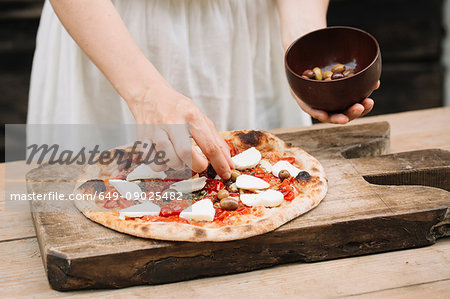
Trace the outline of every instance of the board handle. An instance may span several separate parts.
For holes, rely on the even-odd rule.
[[[369,183],[381,185],[420,185],[434,187],[450,191],[450,151],[438,149],[431,149],[427,150],[422,150],[392,154],[375,157],[350,159],[349,160],[356,169]]]

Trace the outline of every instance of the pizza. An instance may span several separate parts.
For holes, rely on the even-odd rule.
[[[326,195],[328,182],[321,164],[312,156],[299,148],[290,146],[276,136],[264,131],[247,130],[226,132],[221,133],[229,146],[234,166],[231,179],[224,181],[217,176],[211,165],[203,173],[193,173],[190,169],[178,170],[170,169],[164,172],[155,172],[136,155],[131,156],[129,147],[110,149],[111,155],[130,155],[125,163],[102,165],[87,165],[83,172],[83,178],[73,192],[83,195],[83,200],[76,201],[77,208],[88,218],[113,230],[139,237],[163,240],[199,242],[206,241],[226,241],[246,238],[269,232],[316,207]]]

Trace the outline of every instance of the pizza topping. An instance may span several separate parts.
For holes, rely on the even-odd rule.
[[[279,175],[280,171],[285,170],[289,172],[290,176],[295,177],[296,177],[300,170],[287,161],[283,160],[280,160],[272,166],[272,171],[273,175],[279,177]]]
[[[200,221],[214,221],[215,211],[213,204],[210,199],[206,198],[199,201],[198,201],[180,213],[179,217],[189,220]]]
[[[248,194],[241,194],[240,197],[242,203],[248,206],[255,206],[274,207],[278,206],[283,202],[284,196],[282,192],[275,190],[269,189],[260,193]]]
[[[233,157],[232,156],[232,160],[234,164],[236,169],[241,170],[255,167],[260,161],[262,157],[260,151],[253,147],[250,148],[240,153]]]
[[[181,212],[185,209],[190,205],[188,201],[179,201],[175,200],[177,201],[172,201],[165,205],[161,207],[160,214],[161,217],[172,217],[176,216],[178,218]]]
[[[268,173],[272,172],[272,165],[268,160],[264,159],[262,159],[259,164],[259,166],[264,172]]]
[[[285,157],[280,157],[280,160],[286,161],[290,163],[290,164],[294,164],[295,162],[295,157],[283,156]]]
[[[236,181],[237,177],[239,177],[241,174],[242,173],[237,170],[233,169],[231,172],[231,179],[232,181]]]
[[[132,182],[129,182],[125,180],[120,180],[114,179],[108,181],[119,193],[122,197],[127,199],[130,200],[136,200],[140,199],[142,191],[138,185]]]
[[[205,191],[208,193],[216,192],[216,193],[225,188],[225,186],[223,182],[219,180],[211,179],[207,179],[204,187],[204,191]]]
[[[266,189],[270,187],[270,184],[263,180],[259,178],[249,175],[243,174],[237,178],[236,183],[237,188],[249,190]]]
[[[227,189],[228,189],[229,192],[235,193],[239,192],[239,190],[236,184],[237,183],[233,183],[229,185]]]
[[[291,177],[287,179],[286,179],[278,186],[278,190],[284,195],[284,200],[288,201],[292,201],[295,197],[294,189],[293,187],[294,179],[295,178]]]
[[[179,192],[185,193],[189,193],[203,189],[203,188],[206,184],[207,178],[205,177],[200,177],[196,178],[180,181],[170,185],[170,188],[174,189]]]
[[[149,165],[145,164],[141,164],[128,174],[126,178],[128,181],[132,181],[142,179],[164,179],[168,176],[163,172],[157,172],[153,171]]]
[[[296,180],[301,181],[307,182],[311,179],[311,175],[306,171],[303,171],[299,172],[297,176],[295,178]]]
[[[149,215],[150,216],[158,216],[160,213],[161,208],[157,205],[150,202],[146,202],[146,203],[135,205],[133,205],[127,208],[120,210],[120,214],[119,218],[124,220],[126,216],[127,217],[141,217]]]
[[[223,189],[219,191],[217,195],[218,199],[223,199],[229,197],[229,192],[227,190]]]
[[[289,172],[289,171],[283,169],[283,170],[280,171],[278,175],[282,182],[283,181],[286,179],[290,178],[291,176]]]
[[[230,155],[233,156],[234,156],[238,153],[237,152],[236,148],[234,144],[231,140],[227,139],[225,139],[225,141],[229,147],[230,151]]]
[[[237,199],[233,197],[227,197],[220,200],[220,207],[224,210],[233,211],[237,209],[239,204]]]
[[[255,193],[251,193],[249,194],[242,194],[240,195],[240,199],[243,204],[247,206],[255,206],[259,205],[259,200],[257,200],[257,195],[259,195]]]
[[[284,196],[280,191],[270,189],[258,194],[257,193],[257,197],[260,201],[261,205],[265,206],[266,207],[274,207],[278,206],[283,202]]]

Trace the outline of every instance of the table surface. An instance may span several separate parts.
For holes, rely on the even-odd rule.
[[[450,298],[450,238],[439,239],[436,244],[428,247],[313,263],[294,263],[245,273],[206,278],[176,283],[152,286],[142,286],[116,290],[77,291],[63,293],[52,290],[48,284],[30,214],[5,211],[4,187],[5,183],[3,178],[0,182],[0,297],[10,297],[29,296],[50,298],[63,296],[92,297],[152,296],[152,298],[209,297],[218,295],[264,297],[298,296],[313,297],[342,297],[353,296],[362,298],[388,296],[415,298],[422,298],[426,295],[435,297]],[[352,124],[387,120],[391,126],[391,153],[424,149],[437,148],[450,150],[450,107],[369,117],[353,121]],[[277,133],[310,129],[309,127],[272,130]],[[0,177],[4,178],[5,164],[0,164]],[[319,128],[334,126],[329,124],[319,124],[312,127]]]

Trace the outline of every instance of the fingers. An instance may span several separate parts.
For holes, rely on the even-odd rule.
[[[231,177],[231,171],[229,163],[223,151],[214,134],[203,117],[201,118],[197,116],[191,123],[192,124],[191,131],[192,137],[211,163],[217,174],[222,178],[226,180]]]
[[[151,163],[150,166],[153,170],[158,171],[162,171],[168,169],[166,168],[180,169],[184,167],[184,162],[180,159],[175,150],[173,142],[177,142],[177,144],[182,148],[182,137],[178,136],[173,136],[170,139],[168,134],[162,127],[158,125],[153,132],[151,137],[153,142],[155,145],[155,149],[161,153],[165,154],[164,160],[167,160],[167,163],[163,165],[158,165],[155,163]],[[190,146],[188,149],[190,156]],[[183,148],[180,149],[183,150]]]
[[[330,117],[328,113],[326,111],[320,110],[315,109],[311,108],[308,105],[308,111],[310,112],[306,112],[314,118],[317,119],[322,122],[328,122],[330,121]]]
[[[230,149],[228,145],[220,134],[217,130],[215,126],[211,120],[207,119],[208,124],[215,137],[217,143],[222,151],[224,155],[227,160],[228,164],[231,169],[234,169],[234,164],[231,158],[230,151]]]
[[[334,114],[329,114],[325,111],[312,108],[307,104],[297,97],[291,90],[292,95],[302,109],[312,117],[322,122],[325,122],[337,124],[345,124],[354,119],[365,115],[369,113],[372,109],[374,105],[374,101],[368,97],[359,104],[355,104],[348,109],[344,113]],[[378,89],[380,86],[380,81],[378,81],[375,89]]]
[[[189,132],[188,125],[168,125],[168,130],[169,136],[174,148],[177,155],[179,159],[183,161],[183,165],[185,164],[189,166],[193,171],[198,173],[203,171],[207,168],[208,164],[208,160],[194,147],[191,141]]]
[[[353,105],[344,112],[344,114],[348,117],[348,121],[350,121],[361,116],[365,109],[366,108],[362,105],[358,103]]]
[[[363,116],[369,113],[372,109],[374,105],[374,103],[373,99],[369,98],[367,98],[361,103],[364,107],[364,112],[360,115]]]
[[[191,168],[193,171],[198,173],[202,172],[206,170],[208,166],[208,161],[206,157],[198,146],[196,146],[192,145],[192,164]]]
[[[332,114],[329,118],[328,122],[336,124],[345,124],[349,122],[349,118],[345,114],[339,113],[341,114]]]

